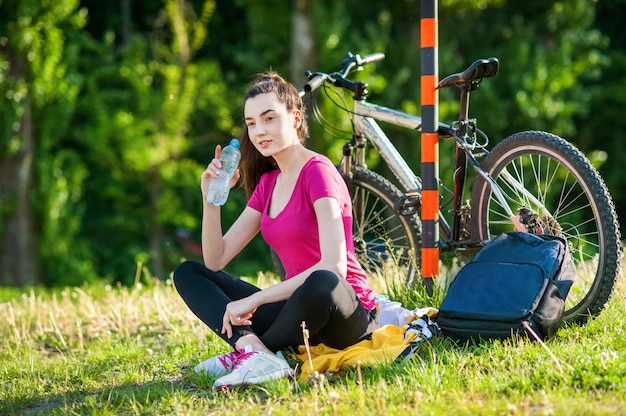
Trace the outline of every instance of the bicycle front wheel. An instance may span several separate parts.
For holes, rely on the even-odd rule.
[[[530,131],[512,135],[497,145],[485,158],[483,167],[494,179],[514,213],[519,209],[527,209],[536,214],[535,225],[537,232],[562,236],[570,244],[577,272],[576,280],[566,300],[564,320],[574,322],[584,322],[591,316],[599,314],[609,299],[617,278],[621,253],[619,226],[612,199],[600,175],[585,156],[571,144],[557,136],[543,132]],[[511,221],[484,178],[478,176],[472,191],[472,224],[471,231],[473,238],[488,240],[500,233],[513,230]],[[509,181],[504,180],[505,175],[509,175],[533,196],[524,195]]]
[[[352,176],[345,179],[352,197],[353,211],[353,238],[355,246],[355,251],[361,264],[371,277],[379,277],[383,282],[385,286],[383,290],[389,289],[394,280],[403,285],[410,285],[416,280],[421,244],[421,223],[416,215],[405,216],[397,214],[394,210],[395,203],[403,194],[389,181],[376,173],[359,166],[352,166]]]

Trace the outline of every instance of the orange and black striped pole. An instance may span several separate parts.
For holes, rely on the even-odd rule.
[[[421,101],[422,123],[421,152],[421,170],[423,186],[422,195],[422,269],[422,275],[430,292],[434,279],[439,275],[439,194],[438,189],[439,171],[438,114],[438,91],[436,87],[438,82],[438,9],[437,0],[421,0],[420,36],[421,58]]]

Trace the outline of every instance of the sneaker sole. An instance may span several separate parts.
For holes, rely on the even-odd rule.
[[[288,377],[292,378],[294,375],[293,369],[281,369],[268,374],[264,374],[263,376],[256,376],[246,377],[239,383],[214,383],[213,388],[218,389],[224,389],[232,387],[244,386],[261,384],[269,381],[273,381],[282,378]]]
[[[194,367],[194,372],[199,375],[215,377],[220,377],[224,376],[228,374],[228,371],[224,371],[219,373],[210,371],[203,369],[195,369]]]

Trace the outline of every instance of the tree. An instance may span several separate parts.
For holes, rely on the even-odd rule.
[[[44,3],[33,0],[0,0],[0,263],[0,284],[75,284],[98,276],[131,284],[138,266],[163,278],[182,258],[192,254],[177,245],[177,229],[186,229],[197,246],[201,219],[197,178],[218,144],[224,144],[241,128],[241,99],[251,75],[271,67],[299,86],[304,82],[303,70],[329,70],[348,53],[384,52],[387,59],[353,76],[368,82],[371,100],[420,114],[419,1],[365,2],[358,0],[269,0],[265,1],[165,0],[132,1],[62,0]],[[617,167],[622,151],[619,135],[597,135],[608,124],[619,132],[620,82],[625,64],[621,23],[624,0],[609,0],[597,3],[580,0],[530,2],[519,0],[439,0],[439,76],[462,70],[477,58],[496,56],[501,60],[500,75],[485,81],[472,97],[471,115],[478,118],[494,143],[515,130],[544,129],[559,133],[582,148],[598,164],[617,200],[624,180]],[[312,123],[310,146],[338,161],[343,143],[351,137],[348,113],[322,99],[320,105],[326,119],[346,132],[331,131]],[[258,237],[228,268],[238,275],[272,267],[265,244]],[[417,170],[420,164],[419,133],[385,126],[396,146]],[[440,120],[451,123],[459,109],[454,88],[440,92]],[[225,230],[236,217],[245,201],[242,191],[235,190],[223,210]],[[444,181],[450,168],[452,141],[442,141],[440,170]],[[373,152],[367,163],[384,174],[384,168]]]
[[[626,131],[626,121],[623,116],[623,110],[626,104],[626,33],[623,29],[623,22],[626,17],[626,0],[606,0],[597,3],[594,27],[602,41],[601,54],[593,58],[594,72],[582,79],[582,86],[590,97],[590,106],[588,115],[577,117],[575,121],[580,133],[578,137],[580,142],[588,151],[588,155],[601,163],[601,173],[611,191],[623,229],[626,217],[626,177],[622,171],[622,161],[626,159],[626,153],[621,132]]]
[[[207,27],[214,11],[215,1],[207,0],[201,4],[197,13],[192,4],[178,0],[167,0],[161,13],[153,18],[153,25],[147,33],[134,33],[131,40],[116,44],[113,36],[105,34],[106,45],[95,44],[86,88],[81,98],[81,108],[76,117],[76,139],[90,157],[91,177],[86,184],[86,200],[90,221],[84,225],[83,233],[93,246],[99,247],[96,259],[98,269],[113,280],[132,281],[135,264],[147,266],[151,274],[165,278],[183,254],[171,249],[176,228],[195,229],[199,221],[197,197],[191,204],[186,194],[199,195],[197,184],[202,167],[211,154],[207,143],[223,142],[230,134],[234,134],[232,117],[227,105],[229,94],[224,85],[219,66],[214,60],[196,57],[207,41]],[[203,155],[195,155],[200,147]]]
[[[313,9],[313,0],[294,0],[292,5],[291,28],[291,42],[290,79],[296,85],[303,85],[306,80],[304,76],[305,71],[316,67],[316,56],[314,52],[315,41],[313,30],[313,23],[311,13]]]
[[[80,78],[74,76],[67,62],[68,46],[67,40],[84,25],[84,16],[78,8],[78,0],[43,3],[33,0],[20,1],[3,1],[0,16],[0,60],[5,63],[0,69],[1,121],[0,144],[0,283],[21,285],[43,282],[42,271],[66,273],[69,266],[84,278],[89,278],[87,266],[89,253],[73,246],[80,223],[81,184],[86,172],[76,154],[70,149],[63,149],[63,141],[75,101]]]

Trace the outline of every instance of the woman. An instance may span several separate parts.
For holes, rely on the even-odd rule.
[[[174,283],[181,296],[193,312],[218,335],[234,348],[232,352],[209,359],[195,367],[196,371],[220,377],[213,383],[216,388],[258,383],[293,375],[293,371],[278,351],[303,344],[302,321],[306,324],[313,344],[322,342],[332,347],[342,349],[364,339],[379,327],[373,293],[355,255],[351,235],[352,221],[350,196],[341,176],[329,159],[306,148],[303,143],[308,134],[303,104],[296,88],[273,72],[259,75],[244,97],[245,126],[241,135],[241,168],[243,184],[249,199],[243,212],[226,233],[222,235],[220,208],[206,202],[207,188],[220,166],[221,147],[216,147],[215,156],[202,175],[201,186],[203,200],[202,243],[204,264],[186,260],[174,272]],[[259,231],[281,259],[286,272],[285,281],[262,290],[222,270]],[[237,170],[231,186],[240,178]]]

